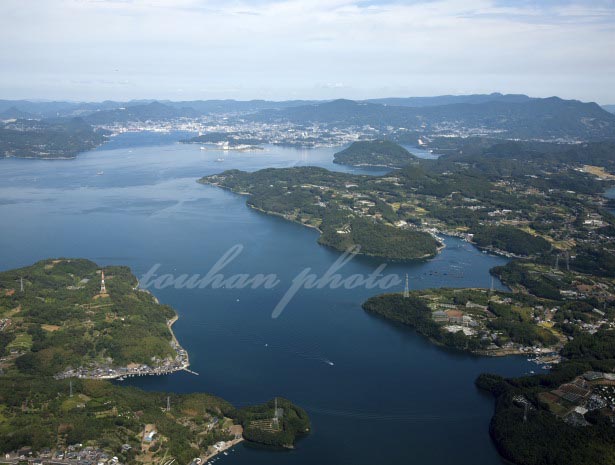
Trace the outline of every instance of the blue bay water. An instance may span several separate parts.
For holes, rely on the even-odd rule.
[[[381,292],[376,289],[338,289],[300,290],[277,320],[270,317],[273,309],[302,269],[322,274],[340,257],[336,251],[317,245],[318,232],[248,209],[242,196],[194,182],[201,176],[233,168],[251,170],[263,168],[314,165],[360,173],[383,173],[341,167],[332,163],[333,149],[303,150],[269,147],[265,151],[228,153],[173,143],[173,136],[123,135],[104,147],[67,161],[0,159],[0,269],[9,269],[49,257],[85,257],[100,263],[129,265],[138,277],[158,263],[160,273],[205,274],[226,251],[239,243],[244,251],[222,272],[228,276],[237,273],[276,273],[281,283],[273,289],[174,289],[152,290],[159,300],[176,308],[181,317],[174,327],[178,338],[189,352],[193,369],[201,376],[184,373],[125,381],[142,388],[178,392],[204,391],[216,394],[239,406],[265,401],[276,395],[289,398],[309,411],[314,431],[290,452],[270,452],[241,445],[219,462],[241,464],[385,463],[390,464],[501,464],[487,433],[494,400],[475,389],[474,380],[483,371],[515,376],[533,369],[523,357],[489,358],[471,356],[436,347],[412,331],[365,313],[360,304],[368,297]],[[436,259],[425,262],[387,264],[385,273],[409,274],[411,287],[490,287],[489,268],[505,263],[505,259],[484,254],[456,238],[446,238],[446,248]],[[354,259],[340,271],[345,276],[371,273],[382,261],[362,257]],[[390,290],[401,291],[403,284]]]

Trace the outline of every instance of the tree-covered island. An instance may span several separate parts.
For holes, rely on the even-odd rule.
[[[343,150],[334,154],[334,163],[356,166],[378,166],[394,168],[401,168],[416,160],[416,157],[404,148],[396,143],[386,140],[375,140],[371,141],[361,141],[353,142],[350,146]]]
[[[90,261],[81,259],[43,260],[31,266],[0,273],[0,450],[7,463],[15,464],[23,460],[53,460],[72,465],[88,462],[99,463],[155,464],[172,460],[185,465],[197,458],[203,461],[244,439],[276,447],[292,447],[297,438],[309,432],[310,424],[307,414],[288,400],[277,398],[263,405],[237,409],[224,400],[208,394],[183,394],[147,392],[110,383],[106,378],[162,374],[189,367],[188,355],[172,334],[171,327],[177,316],[171,307],[159,304],[151,294],[138,288],[137,280],[126,267],[110,266],[102,268]]]

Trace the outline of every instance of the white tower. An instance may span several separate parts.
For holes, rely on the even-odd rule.
[[[405,286],[403,294],[404,299],[409,297],[409,289],[408,274],[406,274],[405,281]]]
[[[104,270],[102,271],[101,272],[101,286],[100,293],[102,294],[106,294],[106,290],[104,274]]]

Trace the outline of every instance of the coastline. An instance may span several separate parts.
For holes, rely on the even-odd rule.
[[[124,367],[100,367],[88,369],[81,367],[74,370],[67,370],[54,376],[55,379],[62,379],[74,377],[81,379],[95,379],[112,380],[116,379],[120,381],[126,378],[138,376],[157,376],[166,375],[181,371],[185,371],[198,377],[198,373],[189,369],[190,365],[189,354],[180,344],[174,332],[172,327],[178,320],[180,316],[176,312],[174,317],[167,321],[167,327],[171,336],[170,344],[176,354],[175,361],[179,364],[154,367],[146,365],[130,364]],[[156,303],[159,304],[158,299],[152,295]],[[147,290],[139,289],[141,291],[151,293]]]
[[[241,435],[241,437],[228,441],[219,447],[215,449],[215,452],[199,457],[205,465],[211,460],[222,453],[229,455],[225,452],[229,449],[246,440]]]
[[[399,259],[391,258],[386,256],[359,252],[356,254],[362,256],[382,259],[397,262],[424,260],[435,258],[446,248],[444,241],[435,234],[428,231],[422,231],[418,231],[432,235],[437,242],[436,251],[434,254],[429,253],[419,257]],[[318,231],[321,236],[324,233],[319,227],[299,221],[295,219],[291,219],[280,213],[265,210],[255,206],[246,201],[246,205],[250,208],[264,214],[277,217],[289,222],[297,224]],[[211,182],[203,181],[200,178],[196,183],[212,186],[226,190],[235,194],[248,197],[252,195],[250,192],[240,192],[236,191],[231,188]],[[345,252],[325,243],[317,242],[321,245],[331,248],[340,252]]]

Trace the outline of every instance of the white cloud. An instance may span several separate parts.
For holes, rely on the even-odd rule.
[[[180,87],[182,98],[253,97],[282,98],[292,97],[327,98],[342,96],[358,98],[377,95],[430,94],[470,91],[524,92],[536,95],[556,94],[588,100],[615,101],[615,63],[611,51],[615,43],[615,13],[611,4],[549,3],[548,8],[534,2],[496,2],[492,0],[447,0],[400,2],[360,2],[349,0],[212,1],[182,0],[3,0],[0,5],[0,63],[0,88],[4,97],[111,98],[174,97]],[[325,85],[321,83],[345,83],[341,87]],[[112,82],[129,82],[133,85],[116,85]]]

